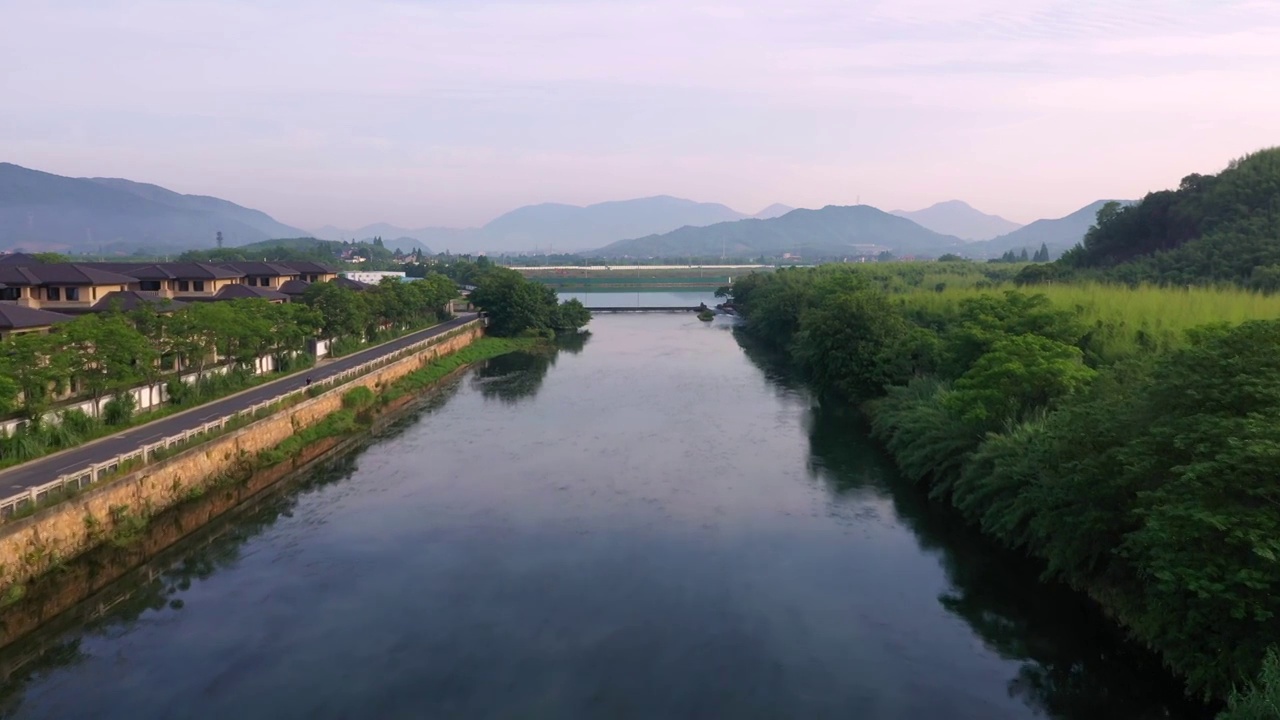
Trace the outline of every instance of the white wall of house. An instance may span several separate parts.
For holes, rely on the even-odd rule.
[[[392,277],[403,279],[407,276],[404,271],[352,271],[342,273],[343,276],[349,279],[368,284],[379,284],[383,278]]]
[[[133,388],[129,392],[135,399],[135,412],[148,410],[164,404],[169,400],[165,381]],[[79,410],[93,417],[101,417],[106,405],[112,398],[114,394],[101,398],[97,401],[90,399],[73,404],[64,405],[45,414],[42,420],[48,424],[56,424],[60,422],[60,414],[68,410]],[[274,372],[276,368],[275,356],[264,356],[255,360],[255,373],[260,375]],[[0,432],[7,436],[12,434],[27,421],[21,419],[9,419],[0,422]],[[231,371],[231,364],[211,366],[203,371],[204,376],[225,374]],[[193,372],[180,375],[181,381],[190,385],[196,383],[201,374]],[[324,341],[327,354],[328,341]]]

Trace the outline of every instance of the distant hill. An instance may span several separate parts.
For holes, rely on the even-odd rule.
[[[225,245],[240,245],[276,237],[306,235],[304,231],[279,223],[266,214],[218,198],[179,194],[158,186],[111,178],[71,178],[33,170],[8,163],[0,163],[0,249],[79,251],[155,249],[172,250],[214,246],[216,233],[222,231]]]
[[[963,240],[931,231],[911,221],[865,205],[851,206],[828,206],[818,210],[795,210],[780,217],[765,220],[747,219],[702,227],[685,227],[671,232],[616,242],[586,254],[604,257],[665,257],[726,255],[731,256],[757,255],[778,256],[787,253],[815,259],[854,256],[887,250],[897,255],[936,256],[963,247]]]
[[[620,239],[667,232],[686,226],[698,227],[745,218],[744,214],[718,203],[703,203],[667,196],[600,203],[583,207],[551,203],[522,207],[502,215],[483,226],[481,230],[486,246],[494,250],[509,250],[578,251],[600,246]]]
[[[1014,231],[1022,227],[1020,224],[995,215],[983,213],[962,201],[952,200],[937,203],[927,208],[914,211],[895,210],[892,214],[909,219],[926,228],[945,235],[952,235],[965,240],[976,241],[991,239]]]
[[[769,219],[782,216],[794,210],[795,208],[779,203],[774,203],[752,216],[757,219]]]
[[[1050,257],[1055,258],[1082,241],[1090,226],[1095,222],[1098,210],[1109,202],[1119,202],[1124,205],[1130,201],[1098,200],[1062,218],[1037,220],[1014,231],[988,241],[971,243],[964,250],[964,254],[975,257],[998,257],[1009,250],[1018,251],[1025,249],[1032,255],[1044,244],[1050,250]]]
[[[381,237],[388,248],[411,252],[420,248],[427,254],[430,248],[436,248],[435,253],[450,250],[454,252],[468,252],[477,248],[470,247],[479,236],[479,229],[460,229],[440,227],[406,228],[384,223],[375,223],[356,229],[344,229],[328,225],[314,230],[312,234],[319,239],[340,241],[345,240],[370,241],[375,237]]]
[[[625,238],[670,231],[685,226],[703,226],[725,221],[741,219],[748,216],[721,204],[703,203],[667,196],[605,202],[586,206],[552,203],[524,206],[503,214],[481,227],[464,229],[433,227],[410,229],[377,222],[352,231],[329,226],[315,230],[317,237],[334,240],[347,239],[367,240],[373,237],[414,239],[441,251],[448,250],[455,253],[482,252],[574,252],[602,245]],[[786,208],[776,205],[766,210]]]

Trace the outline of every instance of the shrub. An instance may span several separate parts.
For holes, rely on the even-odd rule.
[[[128,424],[132,418],[136,407],[136,401],[131,393],[125,392],[116,395],[103,406],[103,420],[107,425],[116,426]]]
[[[366,387],[356,387],[343,394],[342,401],[342,406],[346,409],[358,410],[372,406],[376,400],[376,395],[372,390]]]

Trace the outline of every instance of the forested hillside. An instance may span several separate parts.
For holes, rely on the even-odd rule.
[[[1181,285],[1218,282],[1236,282],[1267,290],[1280,290],[1280,148],[1270,148],[1234,161],[1218,175],[1189,174],[1176,189],[1149,193],[1142,201],[1126,207],[1111,203],[1099,211],[1096,225],[1087,232],[1082,245],[1063,256],[1061,269],[1104,271],[1104,276],[1129,282],[1148,281]]]

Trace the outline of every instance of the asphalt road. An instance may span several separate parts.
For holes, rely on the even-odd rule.
[[[397,339],[391,342],[338,359],[307,371],[261,385],[236,395],[193,408],[88,444],[0,471],[0,497],[8,497],[24,490],[50,482],[60,475],[105,461],[166,437],[197,427],[208,421],[246,408],[303,385],[307,376],[319,381],[365,362],[393,353],[424,339],[450,331],[475,318],[475,314],[463,314],[453,320]]]

